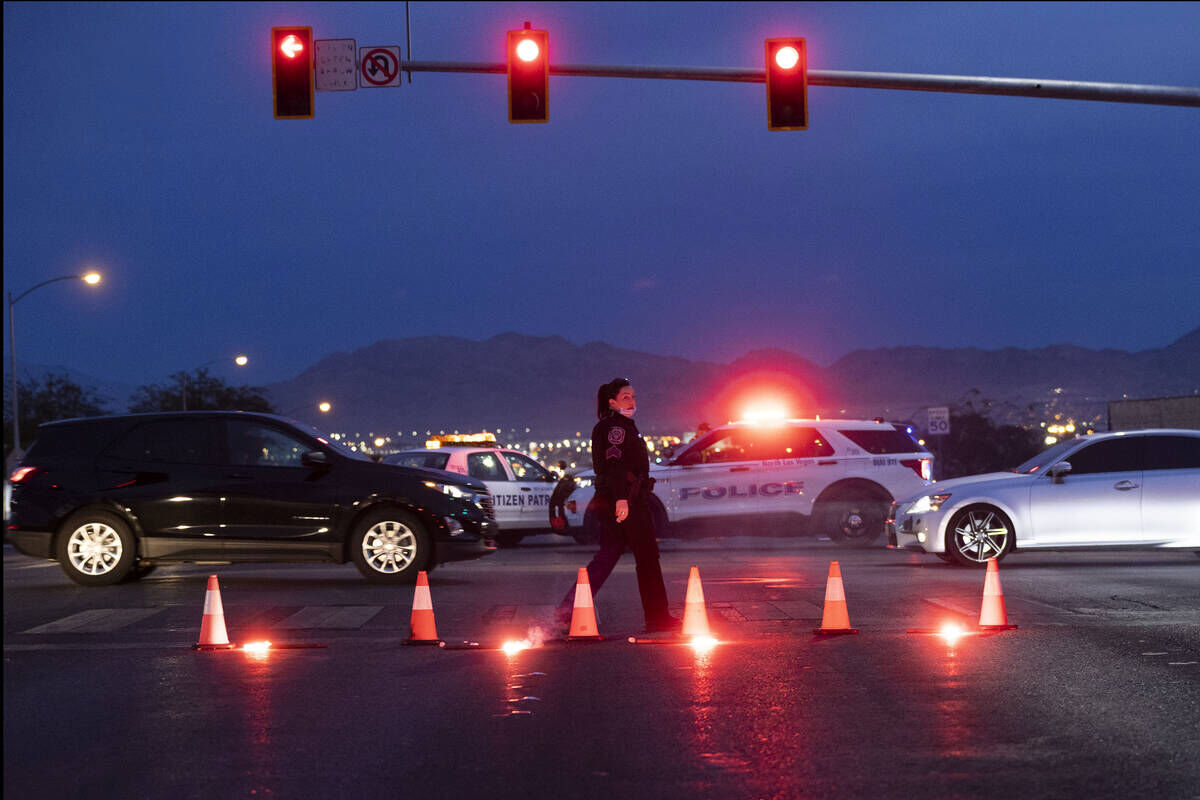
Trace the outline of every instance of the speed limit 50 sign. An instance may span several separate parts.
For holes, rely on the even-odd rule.
[[[948,407],[932,407],[927,409],[927,432],[931,435],[945,435],[950,433],[950,419]]]

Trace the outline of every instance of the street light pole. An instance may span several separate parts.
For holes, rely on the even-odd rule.
[[[183,412],[187,410],[187,384],[188,372],[181,373],[181,403]],[[233,358],[234,363],[238,366],[245,366],[248,362],[248,357],[244,355],[239,355]],[[226,360],[225,358],[218,358],[196,367],[194,371],[198,371],[207,367]]]
[[[10,358],[11,380],[11,395],[13,438],[13,453],[18,453],[21,448],[20,440],[17,365],[15,353],[15,332],[14,309],[15,304],[32,292],[51,283],[66,280],[82,280],[90,285],[97,285],[101,280],[101,275],[97,272],[90,272],[80,275],[66,275],[46,280],[32,287],[14,298],[11,292],[7,292],[9,324]]]

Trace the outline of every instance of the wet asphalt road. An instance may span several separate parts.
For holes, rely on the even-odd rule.
[[[137,583],[102,589],[75,588],[57,569],[4,550],[4,789],[6,797],[634,797],[995,797],[1200,798],[1200,559],[1189,552],[1017,554],[1000,567],[1012,632],[947,641],[904,631],[977,616],[984,576],[923,557],[883,550],[845,551],[823,542],[743,539],[663,542],[663,565],[674,610],[681,614],[689,565],[699,565],[712,626],[722,644],[704,654],[678,643],[630,644],[625,638],[641,629],[632,558],[623,561],[596,600],[603,643],[548,644],[510,656],[488,647],[536,632],[592,551],[547,535],[475,562],[442,566],[430,576],[439,636],[480,642],[479,649],[404,648],[413,591],[369,585],[349,566],[164,567]],[[230,637],[325,644],[324,648],[274,651],[262,658],[240,652],[195,653],[206,575],[218,573]],[[831,559],[841,563],[851,623],[860,635],[815,638]]]

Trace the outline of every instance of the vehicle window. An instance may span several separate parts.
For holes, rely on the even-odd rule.
[[[510,480],[498,456],[488,452],[477,452],[468,454],[467,462],[469,476],[475,478],[486,481],[505,481]]]
[[[917,444],[915,440],[903,429],[896,429],[890,426],[881,426],[875,429],[843,430],[839,428],[838,432],[866,452],[870,454],[901,454],[925,452],[924,448]]]
[[[303,453],[313,450],[312,446],[277,429],[256,423],[237,420],[227,422],[229,461],[233,465],[276,467],[300,467]]]
[[[506,452],[503,455],[508,462],[513,473],[518,481],[554,481],[549,471],[533,460],[521,454]]]
[[[427,452],[418,452],[416,453],[402,453],[389,456],[384,459],[384,463],[420,468],[427,468],[445,470],[449,460],[449,453]]]
[[[1200,437],[1152,435],[1144,437],[1145,445],[1145,470],[1179,469],[1200,469]]]
[[[1012,471],[1021,474],[1029,474],[1039,471],[1061,459],[1062,454],[1073,447],[1077,446],[1078,442],[1073,438],[1060,442],[1047,449],[1016,467]]]
[[[833,455],[833,449],[816,430],[809,428],[779,427],[765,427],[731,431],[713,440],[698,451],[699,463],[717,463],[743,461],[773,460],[815,457]]]
[[[825,441],[819,432],[810,428],[793,428],[788,431],[788,436],[784,439],[785,453],[778,458],[803,458],[824,457],[833,455],[834,451],[831,445]]]
[[[1076,475],[1133,471],[1141,471],[1142,465],[1143,437],[1122,437],[1100,441],[1088,445],[1080,450],[1070,454],[1065,460],[1071,464],[1071,475]]]
[[[136,427],[109,448],[104,455],[120,459],[159,463],[212,464],[219,462],[215,446],[214,423],[203,420],[170,420],[143,424]]]

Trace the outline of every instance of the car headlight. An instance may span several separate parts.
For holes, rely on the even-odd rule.
[[[472,490],[453,484],[446,484],[426,481],[424,486],[439,491],[447,495],[455,498],[473,502],[477,499],[477,494]]]
[[[939,510],[942,505],[951,497],[951,493],[943,493],[922,496],[906,508],[904,513],[909,514],[915,514],[926,513]]]

